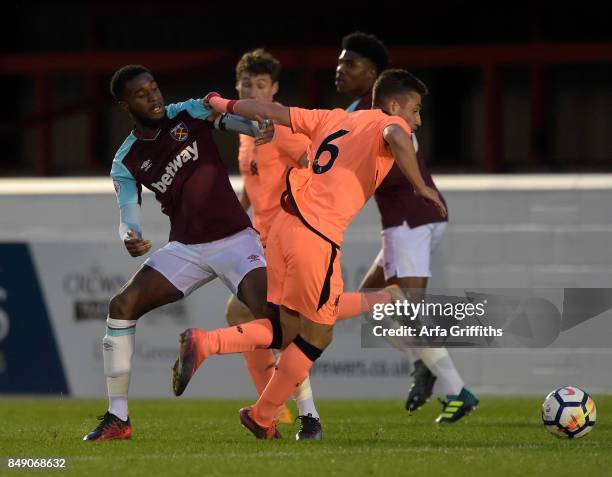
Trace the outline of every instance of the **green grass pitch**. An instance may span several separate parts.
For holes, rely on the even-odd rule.
[[[130,410],[134,433],[131,441],[109,442],[83,442],[80,438],[97,424],[95,416],[105,412],[105,400],[0,398],[0,457],[64,457],[68,459],[68,470],[38,470],[8,469],[4,458],[0,471],[2,475],[38,475],[42,474],[102,476],[232,476],[239,475],[260,476],[337,475],[342,476],[407,475],[444,477],[568,475],[595,476],[612,475],[612,396],[595,396],[599,419],[593,431],[585,438],[571,441],[556,438],[545,430],[540,421],[540,398],[506,398],[483,396],[478,411],[454,425],[440,426],[433,422],[439,410],[438,403],[431,401],[421,410],[411,416],[404,411],[402,400],[319,400],[318,408],[323,417],[324,440],[320,442],[295,442],[294,437],[297,426],[281,425],[284,440],[271,442],[256,441],[239,423],[236,410],[250,402],[239,400],[131,400]]]

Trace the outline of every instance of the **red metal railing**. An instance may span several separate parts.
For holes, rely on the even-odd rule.
[[[103,74],[110,74],[125,63],[143,63],[157,73],[176,73],[207,68],[213,65],[233,68],[236,60],[235,51],[218,49],[214,50],[139,51],[90,51],[79,53],[57,53],[6,55],[0,58],[0,75],[20,75],[30,78],[34,83],[34,113],[17,121],[0,124],[0,134],[32,128],[38,128],[36,169],[37,175],[51,175],[53,171],[52,144],[52,125],[55,120],[78,112],[89,111],[89,150],[94,151],[98,130],[96,113],[107,102],[98,98],[96,76]],[[531,122],[531,161],[537,163],[539,159],[536,138],[542,133],[544,112],[543,72],[547,65],[562,64],[612,63],[612,43],[564,44],[535,43],[498,46],[405,47],[390,47],[394,65],[410,68],[469,66],[479,68],[482,74],[484,137],[482,146],[484,159],[483,168],[484,172],[494,172],[498,169],[501,149],[501,108],[499,70],[501,66],[520,65],[529,66],[529,94]],[[306,106],[316,106],[320,86],[316,79],[316,72],[334,67],[338,53],[338,48],[278,48],[270,50],[281,62],[285,70],[301,71],[304,76]],[[87,98],[58,109],[51,109],[49,82],[52,77],[61,74],[77,74],[87,78]]]

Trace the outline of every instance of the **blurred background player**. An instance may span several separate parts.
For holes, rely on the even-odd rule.
[[[285,177],[290,167],[301,167],[307,165],[305,151],[310,142],[308,138],[300,134],[293,134],[289,128],[281,125],[276,125],[274,140],[266,144],[256,146],[253,136],[241,135],[238,158],[240,174],[243,180],[243,189],[240,201],[245,210],[252,206],[254,227],[259,232],[264,251],[270,228],[274,219],[281,210],[280,199],[286,188]],[[280,62],[264,49],[257,49],[243,54],[236,67],[236,89],[240,99],[254,99],[266,102],[273,102],[279,88]],[[322,435],[320,420],[314,402],[309,377],[298,388],[294,396],[297,404],[300,423],[300,429],[296,435],[297,439],[320,439]],[[258,349],[242,353],[259,396],[272,376],[277,357],[270,349]],[[245,305],[239,301],[235,295],[231,295],[226,310],[226,318],[229,325],[236,325],[253,320],[253,315]],[[278,421],[290,424],[293,420],[290,411],[285,407]]]
[[[283,211],[275,220],[268,239],[269,279],[269,300],[280,307],[281,329],[276,329],[266,320],[255,320],[240,326],[220,329],[211,332],[190,328],[181,335],[179,355],[173,374],[174,393],[180,394],[203,361],[212,354],[225,354],[270,347],[272,343],[281,341],[283,350],[274,374],[256,404],[240,411],[240,422],[259,439],[275,439],[279,437],[275,419],[288,397],[307,376],[314,362],[331,342],[333,327],[338,314],[338,302],[343,290],[340,262],[340,248],[345,230],[396,161],[414,184],[417,194],[434,202],[444,214],[445,208],[437,192],[426,185],[421,177],[410,135],[410,128],[403,118],[405,111],[413,106],[412,100],[389,114],[379,109],[351,113],[341,110],[308,110],[252,100],[228,101],[213,93],[207,96],[211,106],[218,112],[234,112],[251,119],[266,118],[287,126],[311,138],[311,146],[308,150],[309,169],[292,169],[287,177],[287,192],[284,196]],[[391,85],[395,89],[395,78],[381,78],[376,86],[382,95]],[[414,90],[412,75],[405,73],[401,95]]]
[[[166,105],[156,80],[148,69],[139,65],[128,65],[116,71],[110,82],[111,93],[120,106],[131,118],[135,126],[115,155],[111,172],[120,209],[119,234],[131,256],[136,257],[146,254],[151,248],[151,242],[143,238],[140,220],[141,189],[143,185],[154,192],[163,213],[170,218],[170,242],[150,256],[136,273],[110,301],[103,346],[104,372],[107,378],[109,408],[94,431],[85,436],[85,440],[130,439],[132,430],[128,414],[128,394],[137,320],[144,314],[156,308],[180,299],[217,277],[246,305],[254,316],[264,316],[266,303],[266,263],[257,233],[251,227],[251,222],[235,195],[212,138],[213,119],[217,127],[260,136],[260,131],[252,122],[232,116],[218,116],[204,106],[201,99]]]
[[[394,284],[405,290],[410,290],[411,299],[417,302],[422,299],[431,273],[430,264],[431,253],[441,240],[449,218],[441,216],[435,205],[418,197],[412,186],[395,163],[389,173],[377,189],[374,195],[381,216],[382,228],[382,248],[360,286],[360,290],[377,289]],[[436,422],[454,422],[473,410],[478,403],[476,397],[466,388],[446,348],[408,348],[393,340],[387,340],[407,355],[414,367],[414,380],[406,401],[406,410],[413,411],[421,407],[429,398],[434,390],[443,403],[443,409]],[[377,77],[390,63],[389,54],[384,44],[375,36],[360,32],[354,32],[343,37],[336,72],[336,89],[353,100],[347,111],[370,109],[372,102],[372,88]],[[421,97],[428,93],[426,86],[421,82],[419,89],[411,94],[419,96],[412,109],[407,112],[406,119],[413,132],[412,137],[421,173],[427,185],[438,191],[423,158],[419,151],[415,132],[420,126]],[[409,98],[399,98],[405,102]]]

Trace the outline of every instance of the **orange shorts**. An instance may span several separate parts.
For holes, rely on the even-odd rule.
[[[340,250],[306,227],[297,217],[281,211],[275,219],[268,237],[266,249],[266,257],[268,264],[268,301],[296,311],[305,317],[319,324],[334,325],[338,314],[338,300],[343,291],[343,284],[340,261]],[[334,248],[337,252],[333,260],[333,266],[330,267]]]

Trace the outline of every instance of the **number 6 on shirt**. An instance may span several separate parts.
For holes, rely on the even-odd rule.
[[[313,163],[313,172],[316,174],[322,174],[330,170],[334,163],[339,153],[338,146],[331,144],[331,142],[349,133],[347,130],[341,129],[327,136],[320,145],[315,156]],[[320,165],[318,161],[321,155],[326,151],[330,153],[331,157],[329,161],[324,165]]]

